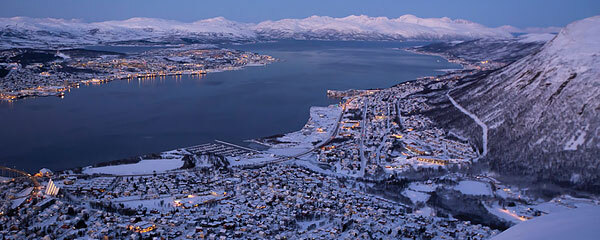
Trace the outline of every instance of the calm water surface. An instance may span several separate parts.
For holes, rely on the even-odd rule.
[[[0,164],[33,172],[45,167],[57,170],[194,145],[218,139],[245,145],[244,140],[299,130],[307,120],[310,106],[325,106],[339,101],[326,98],[326,89],[362,89],[387,87],[422,76],[440,74],[440,69],[460,67],[438,57],[412,54],[397,49],[424,43],[342,42],[302,41],[284,41],[274,43],[231,46],[227,47],[272,55],[282,61],[262,67],[249,67],[242,70],[208,74],[201,78],[186,76],[140,81],[114,81],[103,85],[85,86],[70,91],[63,99],[52,97],[24,99],[10,103],[0,102]],[[124,51],[136,51],[131,49],[99,48],[103,50]]]

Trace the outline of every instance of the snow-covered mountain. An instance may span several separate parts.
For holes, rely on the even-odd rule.
[[[316,39],[349,40],[461,40],[483,38],[510,38],[511,34],[507,30],[500,28],[489,28],[479,24],[459,19],[454,20],[447,18],[419,18],[412,15],[405,15],[395,19],[383,17],[370,17],[362,15],[338,18],[315,16],[302,19],[285,19],[277,21],[267,21],[256,24],[231,21],[221,17],[202,20],[190,23],[150,18],[136,18],[120,21],[111,21],[87,23],[79,20],[71,20],[47,18],[32,18],[24,17],[0,18],[0,47],[25,46],[61,46],[126,42],[149,43],[175,43],[198,42],[270,40],[279,39]]]
[[[48,47],[125,42],[130,41],[157,43],[180,43],[188,41],[197,41],[206,42],[222,40],[233,41],[256,38],[255,33],[250,29],[252,25],[230,21],[221,17],[203,20],[190,23],[184,23],[176,21],[150,18],[133,18],[122,21],[111,21],[88,23],[77,20],[70,20],[46,18],[45,19],[22,17],[0,18],[0,47],[6,47],[17,46]]]
[[[258,35],[267,38],[314,39],[345,39],[352,40],[356,39],[385,40],[426,39],[424,40],[455,39],[496,38],[511,38],[510,33],[502,29],[488,28],[482,25],[468,21],[459,19],[454,20],[447,18],[421,18],[411,15],[405,15],[398,18],[392,19],[385,17],[371,17],[363,15],[357,16],[352,15],[344,18],[336,18],[320,16],[313,16],[303,19],[287,19],[276,21],[268,21],[262,22],[253,27]]]
[[[600,15],[575,22],[562,29],[559,34],[537,51],[483,78],[450,93],[464,107],[479,117],[488,127],[489,158],[494,169],[504,173],[530,177],[534,180],[550,180],[556,183],[600,192],[600,113]]]

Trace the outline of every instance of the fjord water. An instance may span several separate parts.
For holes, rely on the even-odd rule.
[[[425,43],[312,41],[282,41],[280,42],[225,46],[231,48],[271,55],[282,60],[266,66],[250,67],[241,70],[207,74],[201,78],[188,76],[159,78],[148,80],[122,80],[100,85],[82,86],[67,93],[64,98],[52,97],[22,99],[11,103],[0,102],[0,164],[33,172],[45,167],[57,170],[75,167],[205,143],[217,139],[245,145],[244,140],[299,130],[308,120],[310,106],[323,106],[339,103],[334,99],[327,99],[326,89],[363,89],[388,87],[417,77],[440,74],[440,69],[459,68],[457,64],[449,63],[440,57],[420,55],[406,52],[398,49]],[[95,49],[119,51],[123,49],[104,47]]]

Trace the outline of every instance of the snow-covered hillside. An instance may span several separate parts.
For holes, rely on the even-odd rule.
[[[600,191],[600,117],[600,39],[600,15],[572,23],[560,31],[558,35],[543,46],[540,50],[517,61],[491,74],[487,77],[452,92],[451,95],[464,107],[484,121],[489,128],[489,156],[493,168],[504,173],[529,176],[536,180],[551,180],[559,184],[573,185],[583,189]]]
[[[506,64],[513,62],[539,50],[553,35],[549,34],[528,34],[510,39],[479,39],[467,41],[438,42],[422,46],[411,48],[411,50],[428,54],[432,53],[443,56],[450,60],[459,60],[471,64],[475,64],[479,62],[490,61],[495,63]]]
[[[494,240],[539,240],[568,239],[589,240],[598,239],[600,232],[600,207],[595,206],[591,207],[578,208],[573,210],[569,210],[557,213],[553,213],[524,222],[512,227],[491,239]]]
[[[133,18],[121,21],[111,21],[87,23],[79,20],[71,20],[47,18],[32,18],[24,17],[0,18],[0,47],[27,46],[61,46],[109,43],[175,43],[229,41],[245,41],[283,39],[324,39],[347,40],[459,40],[483,38],[511,38],[508,30],[501,28],[489,28],[479,24],[459,19],[454,20],[447,18],[419,18],[412,15],[406,15],[393,19],[382,17],[370,17],[362,15],[337,18],[321,16],[314,16],[302,19],[285,19],[277,21],[267,21],[256,24],[231,21],[221,17],[202,20],[190,23],[150,18]]]

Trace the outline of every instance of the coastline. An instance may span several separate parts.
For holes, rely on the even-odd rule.
[[[390,88],[406,82],[413,82],[422,80],[423,78],[427,78],[439,75],[444,73],[433,72],[431,75],[424,75],[421,77],[414,78],[400,83],[392,83],[394,84],[383,88],[362,88],[358,91],[377,91]],[[208,69],[205,73],[211,73],[227,71],[240,70],[246,67],[257,66],[254,64],[248,64],[238,67],[234,67],[215,69]],[[122,77],[109,80],[98,80],[95,82],[88,82],[88,84],[99,84],[106,83],[110,81],[121,80],[127,80],[129,77]],[[186,72],[178,73],[172,72],[174,73],[165,74],[162,76],[191,75],[196,73],[190,72]],[[104,159],[97,162],[99,163],[112,162],[117,162],[121,159]],[[62,170],[77,169],[75,168],[86,167],[84,166],[66,166],[63,168],[59,168]],[[153,150],[143,152],[148,153],[157,153]],[[139,76],[141,78],[145,77],[144,74],[140,73]],[[294,132],[293,130],[285,133],[281,135],[283,135]],[[263,144],[259,144],[266,148],[272,146],[266,146]],[[419,52],[416,54],[425,55],[427,54]],[[170,148],[172,149],[176,149],[180,147],[175,145],[176,148]],[[245,141],[250,141],[253,139],[249,138]],[[282,61],[277,59],[272,62]],[[261,64],[258,66],[263,66],[268,64]],[[168,150],[170,149],[162,149],[159,151]],[[460,68],[455,70],[461,70]],[[258,147],[257,149],[263,149]],[[228,140],[227,138],[223,140]],[[246,145],[245,143],[241,145]]]
[[[275,139],[285,136],[292,133],[302,131],[302,129],[298,129],[300,130],[295,131],[277,134],[271,136],[254,138],[245,140],[245,142],[253,144],[257,144],[261,146],[266,148],[265,152],[270,152],[268,151],[272,149],[278,144],[270,144],[263,141],[270,138]],[[424,79],[433,78],[440,75],[428,75],[413,79],[384,88],[365,89],[357,90],[355,91],[379,91],[379,90],[392,88],[401,84],[408,82],[416,82],[420,81]],[[270,63],[254,65],[256,64],[249,64],[239,67],[224,69],[212,69],[206,70],[204,74],[221,72],[226,71],[230,71],[241,70],[246,67],[263,66],[270,64]],[[109,163],[117,163],[122,161],[123,159],[117,160],[111,160],[98,163],[93,165],[85,166],[78,166],[61,170],[64,171],[93,167],[99,165],[103,165],[107,163],[110,165],[113,165]],[[415,51],[406,48],[402,50],[417,54],[426,55],[438,56],[443,58],[449,62],[452,62],[445,55],[433,53],[429,54],[425,52]],[[454,62],[462,65],[464,69],[452,69],[452,71],[445,71],[442,75],[454,71],[469,70],[464,68],[466,63],[467,62]],[[163,76],[194,75],[197,73],[185,72],[180,74],[176,73],[167,74]],[[130,79],[126,77],[124,78],[111,80],[94,84],[99,84],[106,83],[111,81],[120,80]],[[183,149],[186,147],[177,148],[165,152],[174,151],[179,149]],[[124,162],[116,165],[127,164],[132,162]],[[135,158],[141,156],[135,156],[127,159]],[[311,108],[318,107],[320,106],[312,106]],[[310,115],[307,120],[310,121]],[[274,62],[281,60],[276,59]]]
[[[108,83],[113,81],[137,79],[144,79],[160,77],[186,76],[201,75],[205,75],[211,73],[216,73],[228,71],[234,71],[241,70],[247,67],[254,67],[265,66],[277,61],[275,58],[274,60],[266,63],[251,63],[241,66],[221,68],[197,70],[195,71],[180,71],[165,73],[147,73],[145,72],[133,74],[129,76],[115,76],[102,79],[98,79],[94,78],[77,82],[63,86],[51,86],[39,87],[35,89],[27,89],[21,90],[15,94],[15,93],[0,93],[0,102],[4,101],[8,101],[8,102],[22,99],[36,97],[47,97],[51,96],[62,97],[73,88],[79,88],[81,84],[88,85],[98,85]]]
[[[236,200],[237,192],[227,187],[263,176],[276,178],[288,174],[305,174],[320,180],[315,181],[303,176],[297,180],[304,188],[318,185],[324,178],[342,183],[344,188],[351,185],[352,194],[363,194],[374,201],[387,203],[412,210],[407,213],[410,219],[419,219],[414,215],[443,222],[447,217],[462,213],[463,217],[459,221],[466,221],[478,229],[485,227],[492,229],[491,236],[516,224],[540,216],[531,209],[548,209],[548,205],[555,208],[552,201],[541,201],[531,198],[526,189],[499,181],[490,172],[472,173],[468,172],[472,165],[487,153],[485,139],[482,154],[470,141],[459,135],[445,131],[445,125],[424,115],[423,111],[436,111],[425,101],[444,95],[453,104],[442,108],[458,110],[470,117],[483,128],[488,129],[478,118],[458,105],[448,93],[460,85],[468,75],[480,72],[480,68],[454,69],[448,72],[418,78],[375,90],[328,90],[326,96],[344,100],[339,104],[310,108],[310,116],[301,130],[244,141],[268,147],[260,151],[216,140],[212,143],[208,143],[130,158],[131,162],[123,161],[84,167],[74,170],[63,170],[57,175],[64,178],[62,187],[70,191],[81,191],[78,186],[106,182],[128,185],[127,179],[157,179],[160,183],[174,178],[193,179],[206,176],[207,180],[199,185],[223,181],[225,188],[218,187],[211,190],[212,196],[218,197],[218,201],[227,194],[233,193],[232,199]],[[137,209],[150,206],[159,199],[165,199],[180,208],[180,202],[209,196],[179,187],[177,191],[159,195],[147,195],[145,188],[131,195],[130,191],[109,196],[123,202],[132,200],[141,202]],[[477,208],[462,210],[450,207],[457,200],[469,205],[477,204]],[[521,200],[511,206],[500,205],[501,200],[517,199]],[[563,196],[557,196],[558,201],[575,202]],[[239,199],[245,200],[248,192],[243,192]],[[254,186],[260,186],[273,181],[264,181]],[[137,202],[128,206],[136,210]],[[258,204],[257,209],[269,209]],[[581,204],[593,205],[587,201]],[[397,152],[396,146],[403,148]],[[192,208],[184,205],[183,209]]]
[[[279,148],[278,144],[271,144],[264,141],[273,140],[277,141],[278,138],[284,137],[290,134],[300,132],[306,128],[303,128],[296,131],[289,132],[276,134],[272,136],[254,138],[243,141],[252,144],[257,144],[261,146],[266,148],[263,152],[272,154],[276,154],[271,150]],[[401,83],[395,84],[385,88],[379,88],[369,89],[355,90],[353,91],[365,92],[369,92],[378,91],[395,87],[402,84],[410,82],[412,83],[420,81],[427,79],[434,78],[441,75],[429,75],[406,81]],[[410,51],[417,54],[428,55],[433,55],[441,57],[445,59],[450,62],[444,55],[438,54],[428,54],[424,52]],[[450,69],[453,71],[444,71],[442,75],[450,73],[450,72],[466,70],[474,70],[472,69],[464,69]],[[102,162],[94,165],[105,163],[112,163],[121,161],[119,160],[111,160],[113,161]],[[94,166],[84,166],[82,167],[75,167],[64,170],[71,170],[81,168],[90,167]],[[178,148],[166,151],[167,152],[185,149],[185,147],[180,147],[182,148]],[[232,69],[228,69],[224,71],[233,70],[240,70],[247,66]],[[311,108],[326,108],[328,107],[312,106]],[[311,120],[310,114],[307,120],[307,125]],[[207,71],[207,73],[212,72],[219,72],[223,70],[217,70],[215,71]],[[306,148],[302,151],[307,151],[308,148],[304,147]],[[267,64],[262,64],[261,67]],[[464,67],[463,63],[460,65]],[[402,49],[408,51],[408,49]],[[288,153],[283,155],[289,155]]]
[[[420,51],[413,48],[406,48],[401,50],[417,54],[433,56],[437,56],[442,58],[449,62],[454,63],[461,65],[463,69],[455,69],[458,70],[469,70],[476,69],[476,66],[464,60],[459,58],[455,58],[448,55],[447,54],[430,52]],[[441,69],[444,71],[446,71],[446,69]],[[448,70],[453,70],[451,69],[447,69]]]

